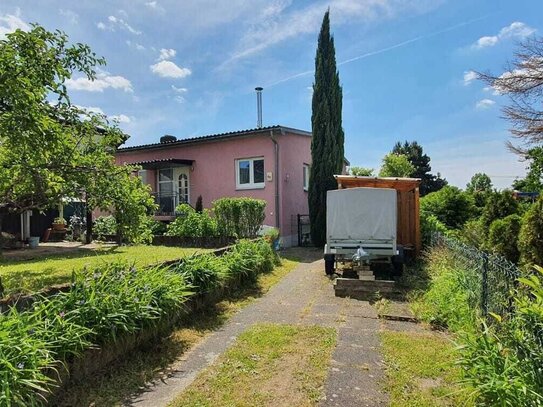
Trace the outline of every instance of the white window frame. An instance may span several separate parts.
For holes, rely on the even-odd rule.
[[[236,184],[236,190],[259,189],[263,189],[265,186],[265,179],[266,175],[265,170],[265,162],[264,157],[253,157],[249,158],[241,158],[235,160]],[[254,161],[258,161],[256,160],[260,160],[264,161],[264,182],[254,183]],[[240,181],[240,169],[239,164],[243,161],[249,161],[249,183],[241,184]]]
[[[305,163],[303,165],[303,172],[302,177],[303,189],[304,191],[308,191],[309,183],[310,169],[310,165]]]

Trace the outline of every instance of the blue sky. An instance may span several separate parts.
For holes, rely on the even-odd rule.
[[[317,36],[324,11],[329,7],[344,95],[343,123],[346,137],[346,155],[353,165],[378,168],[381,160],[397,140],[417,140],[431,157],[434,172],[438,171],[453,184],[463,187],[474,172],[487,172],[497,187],[508,187],[516,176],[523,176],[525,164],[505,148],[509,124],[501,118],[500,107],[508,102],[473,78],[471,71],[490,71],[499,75],[512,57],[517,42],[531,35],[541,35],[543,31],[543,3],[539,0],[340,0],[318,1],[277,0],[200,0],[196,1],[152,0],[71,1],[65,0],[2,0],[0,4],[0,35],[35,21],[50,29],[62,29],[73,41],[88,43],[97,54],[106,58],[108,63],[94,83],[76,77],[69,84],[73,103],[100,111],[119,120],[122,128],[131,136],[127,145],[155,142],[162,134],[172,134],[180,138],[255,127],[256,122],[254,86],[264,86],[264,125],[278,124],[310,130],[312,73]]]

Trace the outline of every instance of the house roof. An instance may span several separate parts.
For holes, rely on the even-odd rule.
[[[260,128],[255,128],[229,132],[220,133],[195,137],[155,143],[140,145],[136,146],[122,147],[117,150],[119,152],[149,149],[154,149],[195,143],[226,139],[261,133],[268,133],[274,130],[281,130],[305,136],[311,136],[311,132],[278,125],[269,126]]]
[[[166,158],[168,159],[162,159],[148,160],[131,163],[133,165],[141,165],[143,169],[152,169],[163,168],[167,164],[169,167],[174,166],[188,166],[192,165],[194,161],[189,159]]]

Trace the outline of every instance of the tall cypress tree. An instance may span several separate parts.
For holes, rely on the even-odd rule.
[[[342,127],[342,89],[340,85],[336,64],[334,40],[330,33],[329,10],[324,16],[319,36],[315,62],[315,81],[313,87],[312,110],[312,142],[311,146],[312,162],[310,176],[308,201],[311,226],[311,237],[314,244],[319,247],[325,246],[326,238],[326,194],[328,190],[337,189],[337,184],[333,175],[340,174],[343,168],[344,156],[344,135]]]

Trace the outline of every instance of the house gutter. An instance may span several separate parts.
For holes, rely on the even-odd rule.
[[[279,145],[275,137],[273,130],[270,130],[270,138],[274,144],[275,164],[275,217],[276,227],[280,230],[280,213],[279,209],[280,205],[279,179]],[[281,128],[280,130],[282,135],[284,135],[284,130]]]

